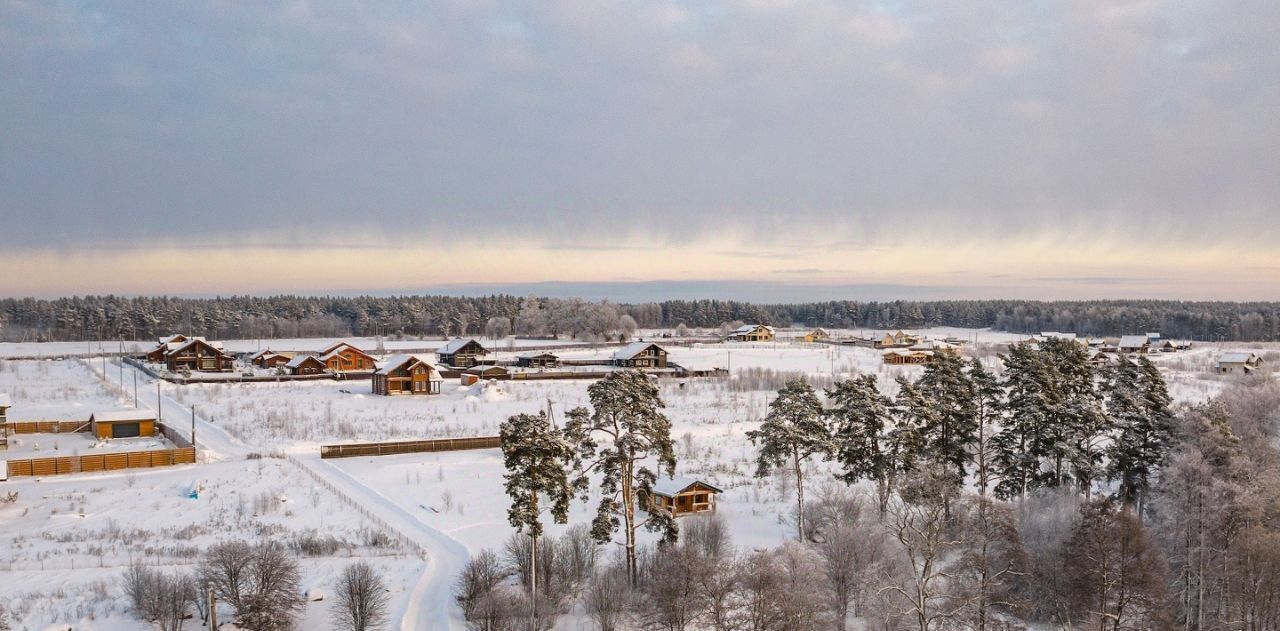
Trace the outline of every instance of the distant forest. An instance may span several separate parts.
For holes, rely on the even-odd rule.
[[[93,296],[50,299],[0,299],[0,341],[142,340],[177,332],[220,339],[356,336],[445,336],[488,333],[605,338],[638,328],[716,329],[729,322],[873,329],[908,329],[937,326],[985,328],[1028,334],[1052,330],[1092,336],[1111,336],[1158,331],[1166,337],[1199,340],[1280,341],[1280,302],[1193,302],[1148,300],[1094,301],[1048,301],[993,300],[864,302],[844,301],[770,305],[720,300],[670,301],[636,304],[591,303],[583,300],[498,295],[482,297],[414,296],[384,297],[308,297],[298,296],[198,298]]]

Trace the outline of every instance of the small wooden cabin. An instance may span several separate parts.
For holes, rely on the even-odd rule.
[[[95,413],[89,418],[90,430],[96,438],[100,440],[122,438],[145,437],[155,436],[156,430],[155,414],[146,410],[126,409],[122,410],[101,411]]]
[[[207,341],[202,338],[196,337],[188,340],[166,354],[164,360],[167,368],[172,372],[185,370],[207,372],[228,372],[234,370],[234,358],[222,350],[220,346]]]
[[[767,325],[749,324],[737,328],[729,333],[726,337],[726,341],[743,342],[772,342],[775,338],[775,332],[773,328]]]
[[[489,351],[473,338],[455,338],[440,348],[437,352],[440,362],[458,368],[468,368],[477,364],[477,358],[487,355]]]
[[[476,365],[466,370],[461,376],[461,381],[462,385],[472,385],[482,380],[489,379],[504,379],[508,377],[508,370],[502,366],[490,365]]]
[[[1147,353],[1150,349],[1151,339],[1146,335],[1127,335],[1121,337],[1118,346],[1119,352],[1126,353]]]
[[[372,356],[347,342],[339,342],[322,350],[319,355],[321,360],[329,370],[335,373],[340,373],[356,371],[370,371],[374,370],[376,362]]]
[[[932,361],[933,357],[933,351],[921,350],[896,349],[887,351],[883,355],[883,363],[893,365],[913,365],[926,364]]]
[[[880,348],[907,347],[917,344],[924,340],[918,335],[909,334],[901,330],[899,330],[892,334],[887,334],[880,339],[876,346]]]
[[[277,368],[281,366],[287,365],[292,358],[291,356],[267,350],[263,350],[250,357],[250,362],[261,368],[268,369]]]
[[[821,342],[830,340],[831,336],[829,332],[821,328],[817,328],[805,334],[802,338],[804,342],[809,343]]]
[[[297,355],[286,364],[286,368],[289,373],[293,375],[310,375],[323,374],[329,371],[328,366],[320,358],[310,355]]]
[[[667,358],[667,351],[658,345],[650,342],[635,342],[615,352],[612,358],[613,365],[621,367],[634,368],[666,368],[668,363]]]
[[[649,509],[659,509],[666,510],[676,517],[716,511],[716,497],[722,490],[699,479],[677,476],[675,477],[660,477],[653,486]]]
[[[397,395],[425,395],[440,394],[443,382],[443,377],[439,369],[424,356],[414,355],[399,355],[388,358],[379,364],[372,377],[372,390],[374,394],[390,396]]]
[[[546,352],[521,355],[517,357],[517,366],[525,368],[543,368],[558,367],[560,362],[559,357],[552,353]]]

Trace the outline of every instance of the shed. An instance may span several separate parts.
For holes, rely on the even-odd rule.
[[[679,476],[667,477],[657,478],[653,486],[650,509],[664,509],[676,516],[680,516],[708,512],[714,513],[716,509],[716,497],[722,490],[700,479]]]
[[[462,385],[472,385],[483,379],[504,379],[508,377],[508,373],[507,369],[501,366],[491,365],[476,365],[466,370],[461,376],[461,381]]]
[[[155,436],[156,425],[154,413],[146,410],[128,409],[95,412],[89,419],[90,429],[96,438],[101,439],[128,438],[144,436]]]

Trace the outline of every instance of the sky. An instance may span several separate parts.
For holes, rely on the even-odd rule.
[[[1276,299],[1280,291],[1280,4],[1273,0],[864,2],[777,0],[634,1],[208,2],[118,3],[0,0],[0,295],[364,293],[536,291],[658,298],[672,294],[743,298],[1115,298]]]

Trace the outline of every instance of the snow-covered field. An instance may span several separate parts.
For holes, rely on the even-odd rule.
[[[272,537],[288,544],[313,533],[341,541],[337,553],[302,557],[305,585],[323,589],[351,557],[371,557],[390,583],[399,628],[445,628],[458,622],[449,605],[448,586],[468,554],[501,544],[512,532],[507,524],[501,453],[491,450],[319,461],[316,446],[327,443],[497,434],[499,424],[512,414],[552,408],[557,421],[572,407],[585,404],[589,380],[492,382],[465,388],[451,378],[439,396],[387,398],[371,395],[369,381],[176,385],[161,383],[165,417],[196,415],[202,464],[149,471],[16,480],[0,484],[0,495],[17,490],[18,502],[0,507],[0,602],[20,617],[22,628],[41,629],[58,621],[80,629],[140,629],[119,600],[118,576],[131,557],[146,556],[175,567],[190,567],[197,550],[220,539]],[[732,378],[662,379],[659,386],[674,428],[679,474],[704,478],[726,491],[717,502],[739,545],[776,546],[790,537],[791,490],[787,478],[754,479],[754,450],[744,433],[756,427],[781,378],[801,372],[819,383],[856,373],[874,374],[890,393],[895,377],[919,375],[920,366],[885,366],[878,351],[859,347],[784,343],[669,346],[671,361],[694,369],[731,368]],[[124,403],[83,361],[0,361],[0,390],[15,399],[11,418],[86,418],[93,408]],[[1180,403],[1206,400],[1236,378],[1212,370],[1220,347],[1203,343],[1186,352],[1153,355]],[[994,364],[995,345],[1019,338],[994,332],[951,329],[930,334],[979,340],[966,351]],[[302,629],[327,629],[324,603],[312,603]],[[156,404],[154,381],[138,375],[143,406]],[[560,351],[565,358],[607,357],[611,348]],[[1276,347],[1229,344],[1231,350],[1254,350],[1280,364]],[[570,523],[587,523],[592,505],[577,503]],[[427,550],[425,562],[402,543],[384,545],[386,540],[408,541]],[[119,365],[108,363],[105,378],[121,381]],[[203,483],[200,499],[187,498],[188,489]],[[126,367],[122,381],[131,390],[134,372]],[[269,457],[246,460],[250,453]]]

